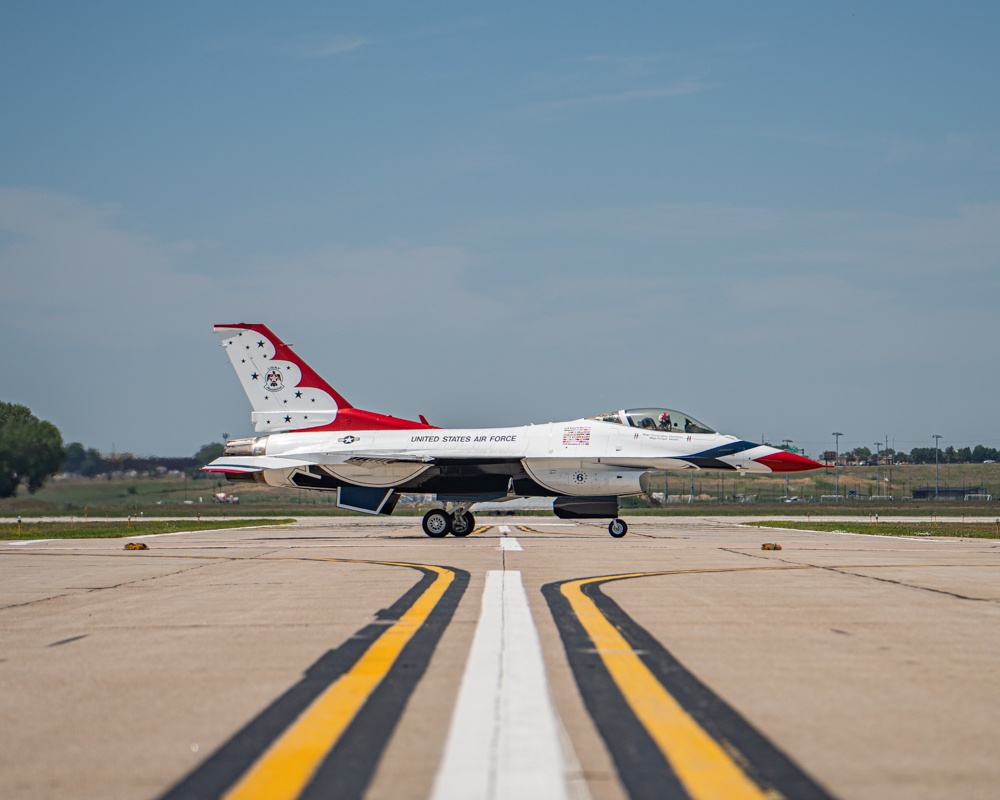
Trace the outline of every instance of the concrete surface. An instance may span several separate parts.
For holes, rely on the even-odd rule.
[[[0,545],[0,797],[154,798],[163,795],[301,677],[323,654],[347,641],[419,581],[414,569],[364,562],[389,561],[449,566],[470,572],[469,585],[383,752],[366,795],[373,798],[428,797],[434,784],[490,570],[519,570],[540,639],[552,700],[563,731],[570,796],[609,799],[626,796],[610,754],[583,703],[541,586],[558,580],[635,572],[667,573],[604,584],[604,592],[691,671],[835,797],[996,797],[1000,779],[994,724],[1000,703],[1000,542],[994,540],[910,539],[747,528],[730,518],[633,518],[626,538],[614,541],[600,522],[567,523],[548,518],[479,519],[487,529],[465,539],[424,537],[416,517],[305,519],[291,526],[144,538],[149,551],[123,551],[124,539]],[[501,549],[502,524],[524,549]],[[781,551],[760,551],[764,541],[781,542]]]

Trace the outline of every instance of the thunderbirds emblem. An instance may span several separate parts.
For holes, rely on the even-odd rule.
[[[272,392],[280,391],[284,387],[281,370],[277,368],[272,368],[267,371],[264,380],[264,384],[267,389]]]

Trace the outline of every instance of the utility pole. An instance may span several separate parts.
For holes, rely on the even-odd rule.
[[[888,460],[888,470],[887,493],[891,501],[893,495],[893,481],[892,481],[894,461],[896,456],[894,446],[894,436],[893,439],[893,451]],[[889,451],[889,438],[886,433],[886,450]]]
[[[940,435],[933,435],[932,437],[935,441],[935,501],[939,500],[939,442],[940,438],[944,438]]]
[[[836,501],[839,505],[840,496],[839,491],[839,437],[845,434],[841,432],[834,432],[831,434],[835,436],[835,471]]]
[[[876,469],[877,491],[876,496],[879,497],[880,495],[881,478],[880,477],[880,468],[879,464],[880,460],[879,451],[881,444],[880,442],[875,442],[876,450]]]

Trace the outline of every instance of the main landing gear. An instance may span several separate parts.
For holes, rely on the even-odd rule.
[[[453,513],[449,513],[443,509],[432,509],[425,514],[422,521],[422,528],[426,535],[433,538],[441,538],[446,536],[450,533],[457,537],[466,537],[475,529],[475,519],[472,513],[468,511],[460,510]]]
[[[615,518],[609,524],[608,528],[610,535],[614,538],[622,538],[627,534],[628,527],[625,521],[619,518]]]

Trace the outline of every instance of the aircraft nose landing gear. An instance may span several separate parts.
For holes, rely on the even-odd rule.
[[[608,528],[610,535],[614,538],[622,538],[627,534],[628,527],[625,521],[619,518],[615,518],[609,524]]]

